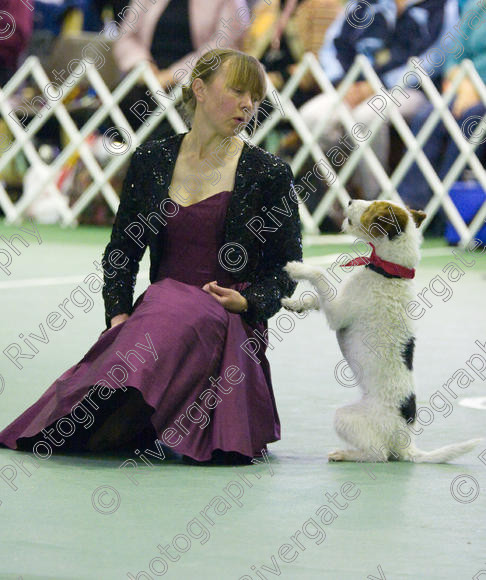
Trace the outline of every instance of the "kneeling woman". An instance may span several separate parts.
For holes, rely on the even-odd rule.
[[[84,357],[55,381],[42,397],[0,433],[0,444],[15,449],[33,450],[43,457],[55,450],[98,451],[130,447],[135,453],[141,445],[163,445],[195,461],[248,461],[280,437],[280,424],[273,393],[269,365],[265,356],[267,320],[280,309],[280,299],[293,293],[295,286],[282,268],[289,261],[303,259],[298,206],[289,165],[260,148],[245,143],[237,134],[247,125],[267,91],[262,65],[254,58],[234,50],[213,50],[200,58],[182,95],[191,123],[191,131],[164,140],[148,142],[136,149],[128,170],[110,240],[104,253],[105,283],[103,290],[107,327]],[[140,261],[148,246],[150,253],[150,287],[131,305]],[[281,209],[277,225],[264,214],[274,206]]]

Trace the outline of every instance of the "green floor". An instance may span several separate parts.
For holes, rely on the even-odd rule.
[[[333,374],[340,355],[335,338],[319,312],[295,323],[295,329],[274,341],[268,352],[283,431],[281,441],[270,446],[270,464],[239,467],[193,467],[166,460],[153,468],[142,465],[130,480],[120,466],[131,455],[55,456],[33,467],[28,454],[0,449],[0,579],[33,580],[155,578],[243,580],[278,577],[301,580],[398,579],[430,580],[486,578],[486,465],[477,457],[486,445],[448,465],[374,464],[327,464],[327,453],[342,446],[332,427],[334,409],[357,397],[357,392],[339,385]],[[93,260],[99,260],[109,235],[109,229],[40,227],[41,245],[26,233],[30,245],[13,257],[10,277],[0,270],[2,325],[0,350],[36,329],[88,274],[96,271]],[[464,276],[450,284],[450,298],[428,295],[432,305],[418,323],[415,363],[418,403],[423,406],[473,354],[481,352],[475,341],[486,342],[486,256],[474,254],[475,266],[463,266]],[[79,308],[63,330],[49,335],[49,343],[39,346],[39,353],[19,370],[2,354],[0,368],[0,429],[36,400],[61,373],[80,359],[104,328],[103,301],[98,293],[88,313]],[[446,418],[438,411],[417,441],[421,448],[428,449],[475,437],[486,436],[485,410],[458,405],[460,398],[486,397],[485,383],[477,377],[453,403],[453,411]],[[436,240],[427,240],[416,280],[418,291],[431,283],[448,262],[460,263],[450,248]],[[306,246],[306,256],[329,264],[347,245]],[[145,258],[136,295],[146,287],[148,262]],[[180,547],[180,553],[171,547],[165,560],[158,549],[174,542]],[[21,233],[17,228],[0,225],[0,236]],[[7,248],[0,237],[0,250]]]

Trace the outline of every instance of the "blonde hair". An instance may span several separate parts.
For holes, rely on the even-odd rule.
[[[199,77],[206,83],[210,83],[220,66],[226,62],[231,61],[227,73],[226,86],[250,91],[252,100],[261,102],[266,94],[267,85],[264,66],[256,58],[240,51],[232,49],[214,49],[203,54],[197,62],[191,74],[189,82],[182,89],[182,109],[186,122],[191,125],[197,102],[192,87],[194,80]]]

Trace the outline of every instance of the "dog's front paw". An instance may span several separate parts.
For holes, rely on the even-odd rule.
[[[281,305],[286,309],[292,311],[298,312],[302,312],[304,309],[301,300],[289,298],[287,297],[281,299]]]
[[[288,262],[283,268],[293,280],[311,280],[321,274],[320,270],[314,267],[299,261]]]
[[[283,268],[292,279],[296,280],[304,278],[303,274],[305,270],[305,265],[301,262],[295,261],[291,261],[286,264]]]
[[[328,454],[328,460],[329,462],[333,462],[344,461],[345,459],[345,452],[342,450],[337,450]]]

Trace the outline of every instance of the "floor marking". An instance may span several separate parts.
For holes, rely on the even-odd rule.
[[[459,400],[459,405],[470,408],[481,410],[486,410],[486,396],[479,396],[477,397],[463,398]]]
[[[79,275],[60,277],[53,277],[37,278],[25,279],[0,282],[0,290],[19,288],[51,286],[80,284],[90,274],[88,273],[83,276]],[[149,270],[139,271],[139,277],[149,276]]]
[[[40,287],[64,285],[81,284],[88,273],[84,276],[78,275],[60,277],[44,277],[15,280],[0,282],[0,291],[9,289],[35,287]],[[330,254],[322,256],[314,256],[303,259],[309,265],[324,266],[331,264],[337,260],[343,254],[347,252],[344,251],[339,254]],[[430,248],[422,251],[422,258],[452,255],[452,250],[447,247],[443,248]],[[141,277],[145,276],[148,278],[149,274],[149,270],[145,270],[138,273]],[[350,251],[351,256],[355,258],[355,253]]]

